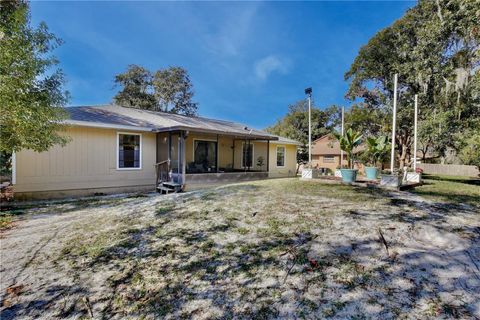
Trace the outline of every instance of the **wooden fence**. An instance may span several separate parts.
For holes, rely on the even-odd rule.
[[[455,176],[478,177],[480,173],[476,166],[463,165],[443,164],[431,164],[421,163],[416,166],[422,169],[424,173],[429,174],[448,175]]]

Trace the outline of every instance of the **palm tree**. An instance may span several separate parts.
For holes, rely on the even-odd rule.
[[[346,131],[344,136],[339,135],[338,133],[334,133],[335,137],[339,140],[340,146],[340,147],[347,155],[347,160],[351,169],[353,169],[354,157],[354,149],[362,143],[362,134],[353,131],[351,127]]]

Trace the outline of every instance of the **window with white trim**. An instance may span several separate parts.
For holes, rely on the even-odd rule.
[[[326,163],[334,163],[335,161],[335,157],[333,156],[323,156],[323,162]]]
[[[118,133],[118,169],[141,169],[141,134],[128,134]]]
[[[285,165],[285,147],[283,146],[277,146],[276,162],[276,166],[279,167],[284,167]]]

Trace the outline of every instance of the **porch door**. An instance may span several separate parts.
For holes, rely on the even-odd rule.
[[[195,171],[200,173],[201,172],[216,172],[217,168],[217,142],[211,141],[195,140],[194,145],[194,159]]]
[[[182,133],[172,133],[170,139],[171,139],[170,148],[170,156],[171,178],[175,183],[184,184],[184,172],[185,168],[184,164],[185,144],[185,140]]]

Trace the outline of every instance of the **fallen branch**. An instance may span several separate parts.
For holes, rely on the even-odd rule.
[[[82,300],[84,303],[86,307],[91,318],[93,318],[93,313],[88,297],[83,297]]]
[[[384,245],[386,250],[387,256],[391,256],[389,254],[389,249],[387,241],[386,241],[380,228],[378,228],[379,238],[379,239],[383,244]]]

